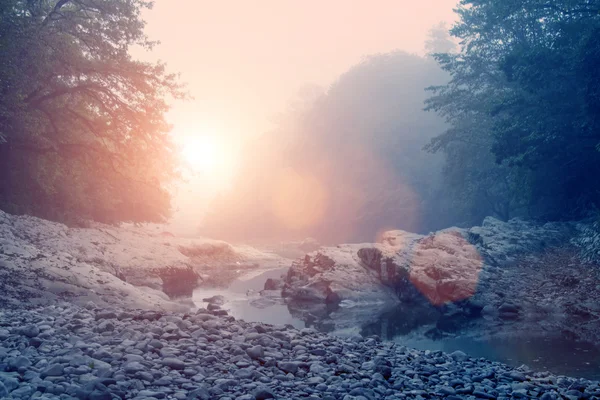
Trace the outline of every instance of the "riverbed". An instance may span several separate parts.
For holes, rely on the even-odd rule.
[[[448,352],[460,350],[473,357],[479,357],[502,362],[515,367],[525,364],[534,370],[547,371],[556,374],[588,378],[596,380],[600,379],[600,350],[594,345],[587,343],[577,343],[560,337],[546,338],[535,337],[527,338],[497,338],[475,339],[468,337],[454,337],[435,340],[427,338],[424,334],[430,322],[425,315],[421,326],[412,326],[398,334],[394,333],[389,336],[380,333],[381,329],[372,327],[397,326],[404,324],[405,315],[401,311],[382,314],[376,323],[356,320],[356,329],[342,331],[326,330],[334,335],[361,334],[366,336],[377,334],[386,340],[422,350],[441,350]],[[277,325],[291,325],[297,328],[303,328],[308,325],[302,320],[291,315],[287,305],[279,298],[266,298],[258,293],[263,289],[265,281],[269,278],[278,278],[287,272],[287,267],[267,270],[257,270],[242,276],[234,281],[226,288],[199,288],[194,292],[193,301],[199,307],[204,307],[208,304],[201,300],[216,295],[222,295],[226,301],[222,308],[228,311],[233,317],[250,322],[259,322]],[[310,325],[320,329],[318,324]]]

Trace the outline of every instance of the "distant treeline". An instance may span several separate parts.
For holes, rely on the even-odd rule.
[[[475,225],[488,214],[505,220],[516,216],[544,220],[577,219],[595,213],[600,201],[600,1],[494,0],[462,1],[457,9],[460,19],[450,31],[435,27],[426,46],[444,73],[429,59],[401,53],[372,56],[350,70],[323,93],[313,93],[285,116],[279,128],[249,146],[249,154],[234,189],[217,199],[202,232],[233,238],[265,238],[313,236],[328,242],[372,240],[381,229],[397,228],[422,232],[454,225]],[[281,169],[298,182],[298,188],[281,187]],[[424,100],[428,113],[421,112]]]
[[[369,57],[351,69],[326,90],[308,89],[283,116],[277,128],[248,145],[238,179],[230,192],[222,194],[213,205],[203,227],[204,233],[231,239],[316,237],[328,242],[373,240],[380,230],[395,228],[424,232],[449,226],[478,224],[487,214],[506,219],[517,216],[545,220],[574,219],[589,216],[600,204],[600,0],[462,0],[457,10],[460,19],[450,31],[435,27],[426,48],[434,55],[423,57],[399,52]],[[152,5],[144,0],[7,0],[0,2],[0,209],[63,221],[89,218],[105,222],[134,221],[164,221],[170,214],[170,195],[166,187],[177,175],[177,155],[164,117],[167,96],[184,96],[175,77],[167,73],[164,65],[138,62],[129,55],[131,45],[151,49],[153,44],[144,34],[140,11]]]
[[[433,60],[402,52],[371,56],[344,74],[326,90],[308,86],[281,117],[277,129],[262,136],[247,146],[239,175],[230,192],[223,193],[214,203],[201,229],[202,234],[233,240],[256,239],[300,239],[311,235],[324,242],[373,241],[380,230],[396,228],[418,231],[439,228],[451,222],[446,217],[450,213],[435,206],[443,203],[440,183],[443,157],[422,151],[424,145],[445,128],[442,119],[422,109],[427,95],[424,89],[428,85],[447,82],[447,76]]]
[[[141,9],[151,6],[150,2],[137,0],[1,0],[0,5],[0,209],[17,214],[26,213],[61,221],[75,221],[84,217],[106,222],[131,221],[163,221],[170,213],[170,196],[164,186],[175,176],[176,154],[163,116],[166,109],[165,96],[181,96],[180,88],[173,75],[166,74],[164,65],[138,62],[130,57],[129,48],[136,45],[149,49],[154,45],[143,33],[144,23],[140,18]]]

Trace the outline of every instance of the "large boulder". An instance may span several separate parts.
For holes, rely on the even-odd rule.
[[[298,309],[300,303],[341,304],[348,301],[363,304],[372,304],[372,310],[381,310],[393,303],[413,303],[422,306],[445,307],[449,305],[468,302],[470,310],[483,308],[473,300],[487,301],[485,296],[476,296],[490,281],[490,272],[517,259],[519,255],[531,255],[567,240],[572,231],[571,225],[563,223],[541,225],[517,219],[505,222],[492,218],[486,218],[481,226],[468,229],[452,228],[425,235],[419,235],[398,230],[385,232],[378,243],[356,244],[346,244],[333,247],[323,247],[294,262],[286,277],[282,294],[291,308]]]
[[[398,301],[392,288],[384,286],[380,278],[380,274],[374,269],[370,269],[364,264],[359,255],[359,250],[374,245],[352,245],[348,244],[335,247],[325,247],[294,262],[288,272],[282,292],[283,297],[298,302],[338,303],[344,300],[349,300],[365,302],[381,302],[386,303]]]

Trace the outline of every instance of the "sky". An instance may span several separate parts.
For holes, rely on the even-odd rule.
[[[182,145],[192,149],[202,147],[197,153],[205,154],[210,148],[212,166],[201,163],[195,174],[179,187],[175,200],[175,228],[181,231],[195,229],[210,197],[229,182],[235,170],[235,162],[244,141],[269,129],[278,114],[284,110],[302,88],[311,85],[327,87],[340,75],[367,55],[388,52],[399,49],[418,54],[424,54],[423,44],[430,28],[442,21],[453,22],[456,0],[235,0],[156,0],[153,9],[143,13],[149,38],[162,42],[150,53],[135,52],[134,56],[148,61],[163,60],[170,71],[180,73],[193,100],[174,103],[167,119],[174,125],[173,135]]]

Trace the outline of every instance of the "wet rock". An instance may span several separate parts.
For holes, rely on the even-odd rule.
[[[220,306],[224,304],[225,302],[225,298],[221,295],[217,295],[207,298],[203,298],[202,301],[205,302],[209,303],[209,305],[212,304]]]
[[[468,355],[463,352],[459,350],[449,354],[451,358],[455,361],[461,362],[466,361],[469,357]]]
[[[264,286],[264,290],[279,290],[283,288],[284,284],[282,280],[278,279],[268,278],[265,283]]]

